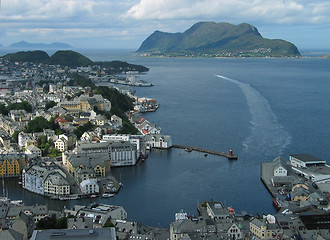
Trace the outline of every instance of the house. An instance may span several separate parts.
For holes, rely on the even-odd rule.
[[[33,154],[40,157],[42,156],[42,152],[41,149],[40,149],[37,147],[33,145],[28,145],[30,146],[26,147],[25,152],[25,154]]]
[[[93,228],[93,219],[89,217],[85,216],[84,217],[80,216],[82,217],[67,218],[67,228],[70,229],[80,229]]]
[[[278,157],[273,160],[273,175],[276,176],[287,176],[287,172],[288,172],[286,163],[285,163],[284,159],[280,158],[282,157]]]
[[[61,196],[70,194],[70,185],[66,179],[62,174],[64,174],[65,173],[60,174],[60,172],[53,172],[49,174],[48,175],[44,181],[44,185],[45,193],[52,195],[61,195]]]
[[[0,154],[0,176],[8,177],[13,176],[20,176],[21,174],[22,169],[27,165],[27,159],[25,154]]]
[[[13,221],[12,225],[12,229],[22,234],[23,234],[23,239],[29,239],[32,235],[33,231],[35,227],[35,223],[33,217],[31,216],[26,215],[24,212],[20,212],[16,219]]]
[[[68,141],[65,137],[61,137],[59,138],[54,142],[55,148],[62,152],[64,152],[68,150]]]
[[[223,219],[229,217],[229,213],[227,209],[225,207],[223,203],[219,202],[212,201],[208,201],[206,204],[208,216],[212,219]]]
[[[4,228],[3,227],[0,231],[0,239],[7,240],[23,240],[23,234],[16,231],[12,229]]]

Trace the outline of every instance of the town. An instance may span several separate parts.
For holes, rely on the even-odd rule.
[[[161,134],[161,128],[148,121],[141,113],[155,111],[160,107],[155,99],[134,96],[131,91],[116,85],[152,86],[146,83],[136,83],[134,73],[126,72],[128,80],[109,76],[106,70],[99,66],[83,67],[73,67],[25,62],[13,62],[0,58],[1,83],[0,88],[0,138],[1,146],[0,163],[3,197],[0,203],[1,213],[0,222],[1,228],[0,239],[72,239],[78,237],[84,239],[228,239],[329,239],[330,209],[329,201],[330,183],[330,168],[325,161],[308,154],[292,154],[288,160],[276,157],[273,162],[261,164],[261,179],[273,197],[273,202],[279,213],[273,215],[255,216],[246,212],[237,213],[232,206],[226,206],[223,202],[213,200],[201,202],[198,208],[198,216],[190,216],[183,211],[175,214],[175,220],[167,229],[145,226],[141,223],[127,220],[127,213],[123,207],[96,203],[86,206],[75,205],[73,209],[64,209],[60,212],[49,209],[47,205],[26,206],[19,201],[12,201],[7,198],[3,178],[14,177],[18,178],[23,189],[59,201],[86,198],[111,197],[120,192],[121,182],[109,173],[112,167],[133,167],[139,164],[146,158],[150,149],[170,149],[173,144],[170,136]],[[116,98],[124,102],[132,98],[131,109],[116,102]],[[116,94],[112,99],[107,93]]]

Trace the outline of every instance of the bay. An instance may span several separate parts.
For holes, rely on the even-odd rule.
[[[228,206],[233,206],[237,213],[244,210],[252,214],[275,213],[270,196],[260,180],[260,163],[271,161],[279,155],[288,160],[289,154],[300,153],[309,153],[329,162],[330,128],[329,113],[330,91],[330,59],[311,58],[291,59],[242,59],[166,58],[135,57],[120,51],[112,52],[101,51],[84,53],[93,60],[121,60],[146,66],[150,68],[149,72],[140,78],[156,85],[149,88],[136,88],[136,96],[156,98],[161,107],[155,112],[143,115],[162,128],[162,133],[171,135],[173,143],[196,146],[218,151],[227,152],[231,147],[238,156],[238,160],[230,161],[225,158],[193,152],[189,153],[179,149],[152,151],[145,162],[135,167],[112,169],[113,174],[125,185],[113,199],[99,199],[100,202],[122,205],[128,213],[128,218],[148,225],[166,227],[174,220],[174,214],[182,209],[191,214],[197,214],[196,207],[200,201],[215,199],[223,202]],[[53,201],[31,193],[11,187],[8,195],[14,199],[24,198],[25,204],[46,203],[51,207],[59,209],[77,204],[87,204],[94,200],[85,200],[66,202]]]

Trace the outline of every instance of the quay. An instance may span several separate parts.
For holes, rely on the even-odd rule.
[[[197,147],[181,145],[175,145],[175,144],[171,146],[174,148],[184,149],[188,151],[196,151],[209,154],[216,155],[228,158],[230,160],[235,160],[239,157],[237,155],[233,155],[231,151],[228,153],[214,151],[201,148]]]

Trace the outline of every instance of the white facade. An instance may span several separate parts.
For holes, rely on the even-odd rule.
[[[162,148],[166,149],[172,147],[172,144],[171,137],[167,135],[153,134],[149,134],[147,138],[147,143],[153,148]]]
[[[273,172],[274,176],[287,176],[287,169],[285,168],[281,165],[278,165],[274,167],[274,171]]]
[[[70,185],[62,175],[58,173],[53,173],[55,174],[49,174],[46,179],[44,183],[44,190],[45,194],[56,195],[69,195],[70,193]]]
[[[135,165],[137,160],[137,149],[135,145],[130,143],[131,142],[111,142],[109,146],[109,155],[112,167],[121,166],[128,166]]]
[[[68,150],[68,141],[64,138],[62,137],[58,139],[53,143],[55,144],[55,148],[62,152],[64,152]]]
[[[85,194],[88,194],[99,193],[99,186],[96,180],[94,179],[87,179],[83,181],[80,184],[81,191]]]

